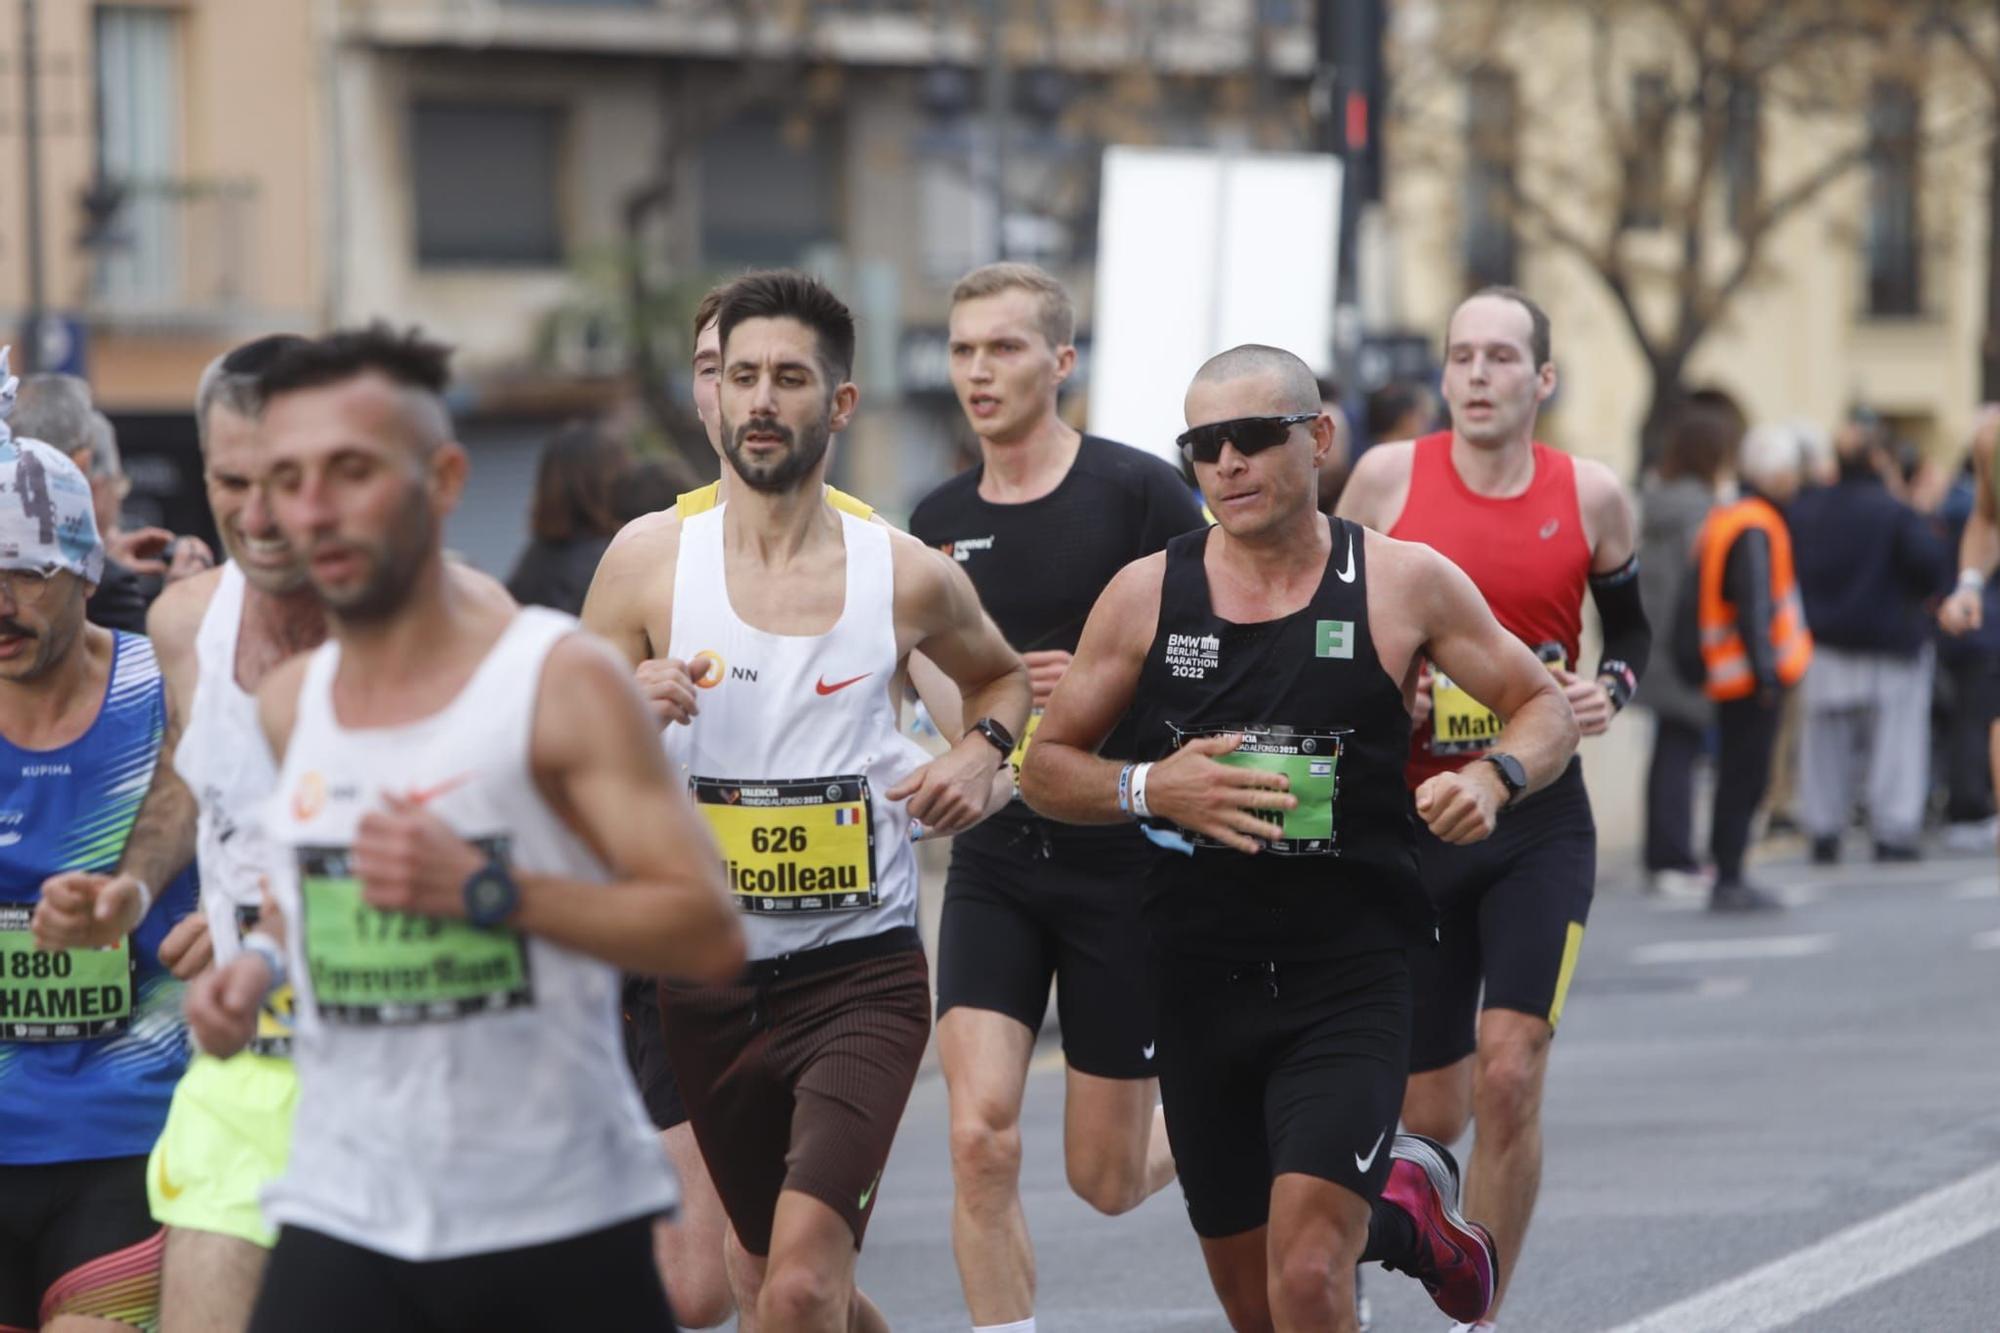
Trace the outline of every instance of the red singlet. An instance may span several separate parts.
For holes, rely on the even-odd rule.
[[[1534,476],[1528,488],[1517,497],[1493,498],[1475,494],[1458,474],[1451,457],[1451,434],[1447,430],[1415,440],[1408,499],[1388,536],[1429,545],[1469,575],[1501,624],[1549,660],[1559,648],[1562,666],[1577,670],[1582,608],[1592,557],[1582,520],[1573,458],[1540,442],[1533,444]],[[1463,767],[1485,751],[1499,721],[1446,680],[1435,691],[1432,723],[1415,733],[1406,776],[1412,789],[1435,774]]]

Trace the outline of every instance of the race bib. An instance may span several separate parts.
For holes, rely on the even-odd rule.
[[[129,938],[108,949],[37,950],[30,930],[33,908],[29,903],[0,904],[0,1040],[20,1042],[72,1041],[116,1034],[129,1028],[133,1003],[133,966]]]
[[[1199,735],[1240,734],[1243,742],[1234,750],[1214,757],[1217,762],[1230,766],[1285,774],[1298,805],[1292,810],[1254,812],[1272,824],[1265,852],[1282,856],[1338,856],[1338,767],[1346,733],[1301,733],[1281,730],[1218,728],[1195,732],[1174,731],[1176,748]],[[1189,839],[1198,847],[1222,848],[1226,845],[1189,830]]]
[[[519,933],[505,927],[479,928],[465,921],[375,909],[366,903],[350,865],[350,849],[342,847],[299,847],[298,856],[306,961],[318,1010],[328,1021],[361,1025],[398,1025],[445,1021],[533,1004],[533,989],[526,943]],[[506,864],[505,839],[474,839],[482,854]]]
[[[1443,672],[1432,665],[1432,706],[1430,750],[1435,755],[1452,755],[1478,752],[1490,748],[1505,724],[1498,715],[1481,704]],[[1552,672],[1566,669],[1566,655],[1560,645],[1551,643],[1537,647],[1537,655]]]
[[[1026,755],[1042,719],[1043,709],[1037,708],[1030,713],[1014,749],[1009,757],[1009,762],[1013,768],[1018,800],[1019,779]]]
[[[729,889],[741,909],[756,914],[867,910],[878,906],[871,796],[867,779],[853,775],[802,780],[758,783],[690,777],[690,790],[720,844]]]
[[[271,993],[259,1011],[256,1032],[248,1048],[255,1054],[280,1058],[290,1058],[292,1051],[293,1023],[295,1006],[293,986],[288,982]],[[238,905],[234,911],[239,940],[256,927],[260,918],[260,908],[250,905]]]

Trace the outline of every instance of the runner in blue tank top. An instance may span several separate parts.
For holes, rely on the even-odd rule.
[[[151,776],[164,731],[164,694],[151,648],[146,639],[85,624],[84,601],[104,561],[86,479],[67,458],[40,442],[8,440],[0,426],[0,1127],[0,1330],[37,1328],[67,1314],[147,1327],[156,1314],[160,1241],[148,1207],[143,1168],[188,1055],[178,987],[158,961],[158,943],[195,904],[192,875],[174,881],[127,921],[76,921],[62,872],[107,872],[114,869]],[[46,948],[58,938],[87,938],[108,947]]]

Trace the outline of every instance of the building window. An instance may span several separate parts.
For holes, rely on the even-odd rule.
[[[1917,139],[1920,109],[1916,91],[1907,85],[1884,82],[1875,87],[1869,108],[1869,195],[1866,247],[1869,313],[1878,316],[1911,316],[1921,312]]]
[[[1730,226],[1740,233],[1748,230],[1761,203],[1762,178],[1761,93],[1756,85],[1746,80],[1734,80],[1729,87],[1723,148],[1724,205]]]
[[[1468,146],[1468,167],[1465,185],[1464,238],[1465,266],[1470,287],[1516,282],[1517,244],[1511,201],[1514,185],[1517,137],[1518,95],[1515,80],[1510,72],[1486,69],[1476,72],[1468,82],[1466,142]]]
[[[417,260],[420,266],[551,267],[561,264],[564,250],[559,219],[561,111],[548,105],[420,100],[412,108],[411,133]]]
[[[1630,229],[1654,229],[1663,225],[1665,209],[1666,142],[1670,120],[1670,89],[1665,75],[1658,72],[1642,72],[1634,76],[1632,86],[1632,150],[1626,166],[1627,175],[1623,224]]]
[[[744,117],[705,136],[701,150],[700,224],[703,260],[711,268],[793,265],[802,262],[810,249],[837,240],[836,139],[821,120],[765,114]]]
[[[120,199],[92,273],[97,298],[115,305],[157,308],[178,305],[182,292],[184,271],[182,212],[179,203],[181,100],[179,15],[167,10],[101,6],[94,14],[96,97],[96,151],[98,176]]]

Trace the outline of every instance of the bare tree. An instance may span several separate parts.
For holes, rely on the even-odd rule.
[[[1991,98],[1951,116],[1924,115],[1900,142],[1887,143],[1868,113],[1872,96],[1886,81],[1922,90],[1940,55],[1940,30],[1931,6],[1898,0],[1450,0],[1445,4],[1406,4],[1391,55],[1400,93],[1393,108],[1398,158],[1447,162],[1427,146],[1474,139],[1490,153],[1495,139],[1460,119],[1440,123],[1438,98],[1419,103],[1407,94],[1517,69],[1518,131],[1498,146],[1512,158],[1484,179],[1525,242],[1581,260],[1617,305],[1652,379],[1641,432],[1642,459],[1653,458],[1695,352],[1737,300],[1773,266],[1773,240],[1784,225],[1881,151],[1914,154],[1987,127]],[[1779,156],[1762,150],[1767,128],[1782,124],[1799,150]]]

